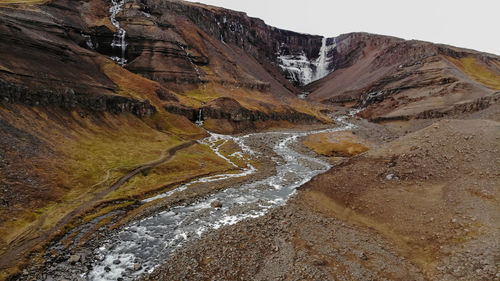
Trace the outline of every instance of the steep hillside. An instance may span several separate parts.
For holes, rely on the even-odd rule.
[[[52,1],[9,1],[0,3],[0,121],[0,192],[1,196],[0,227],[0,264],[3,278],[22,261],[22,257],[64,231],[83,217],[129,206],[145,195],[194,177],[234,169],[205,146],[191,142],[207,135],[193,121],[204,118],[206,128],[222,132],[233,132],[325,120],[315,108],[296,98],[293,87],[276,69],[258,62],[257,47],[242,48],[232,43],[235,39],[220,40],[219,35],[205,33],[202,24],[190,19],[201,19],[198,13],[207,13],[213,9],[174,1],[128,1],[124,6],[110,6],[112,2],[96,0],[79,2],[56,0]],[[171,153],[175,160],[154,164],[160,166],[151,172],[147,180],[136,181],[131,185],[121,181],[140,167],[166,158]],[[216,9],[214,13],[233,15],[235,19],[259,25],[266,30],[271,30],[263,22],[251,19],[240,13]],[[116,22],[122,22],[127,34],[125,42],[121,42]],[[112,7],[117,19],[110,17]],[[216,14],[208,14],[207,18],[214,19]],[[204,115],[198,115],[202,106]]]
[[[237,144],[221,137],[212,143],[199,141],[213,133],[234,134],[277,128],[332,124],[329,114],[338,109],[340,105],[366,107],[359,115],[375,121],[435,118],[484,109],[500,101],[500,57],[458,48],[371,34],[355,33],[328,38],[274,28],[241,12],[178,0],[85,0],[7,0],[0,2],[0,279],[10,276],[16,280],[21,269],[61,258],[51,251],[41,255],[51,242],[63,237],[62,244],[78,236],[74,245],[91,238],[72,230],[87,227],[96,234],[102,225],[113,229],[150,212],[151,204],[139,201],[199,178],[240,172],[251,166],[261,173],[251,180],[274,172],[274,166],[279,164],[270,145],[274,142],[285,145],[290,141],[277,142],[278,136],[258,139],[256,143],[268,159],[248,160]],[[355,137],[347,133],[345,144],[322,148],[328,134],[309,138],[309,146],[326,155],[340,155]],[[205,185],[202,196],[231,185],[232,180],[222,184]],[[202,195],[193,192],[176,199],[176,204],[184,204]],[[368,147],[358,144],[359,148],[346,154],[363,153]]]
[[[309,93],[308,99],[328,104],[348,104],[368,107],[363,113],[364,117],[378,120],[440,117],[452,112],[480,109],[482,104],[494,103],[499,99],[491,96],[500,89],[500,57],[493,55],[464,49],[418,41],[408,41],[391,37],[359,33],[340,35],[336,40],[336,46],[331,56],[331,67],[336,70],[326,78],[306,86]]]

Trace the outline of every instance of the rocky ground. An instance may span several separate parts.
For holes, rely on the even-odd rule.
[[[405,279],[400,276],[429,279],[498,279],[498,173],[498,132],[500,92],[500,56],[448,46],[363,33],[351,33],[329,39],[275,28],[243,13],[186,1],[129,0],[122,2],[102,0],[12,0],[0,2],[0,74],[0,274],[0,279],[27,280],[82,279],[81,274],[100,258],[92,251],[123,225],[170,208],[200,200],[222,190],[274,174],[273,150],[266,148],[266,138],[254,141],[255,148],[268,158],[254,159],[259,174],[214,184],[199,184],[158,204],[140,204],[140,200],[164,188],[166,192],[182,181],[228,171],[227,162],[199,145],[182,151],[177,159],[151,170],[143,170],[119,189],[102,197],[118,178],[155,159],[171,146],[203,138],[205,132],[190,121],[204,121],[205,129],[221,133],[253,132],[272,127],[312,130],[314,124],[325,123],[331,106],[366,107],[362,116],[379,124],[360,119],[353,134],[373,145],[372,151],[350,159],[329,159],[338,166],[304,187],[290,204],[263,217],[209,235],[172,256],[168,265],[147,278],[176,279],[200,279],[200,274],[221,279],[316,279],[365,279]],[[319,68],[332,74],[308,85],[294,77]],[[297,58],[306,56],[304,66],[286,68]],[[310,67],[323,56],[329,64]],[[432,118],[459,118],[463,121],[438,121]],[[276,249],[270,237],[281,238]],[[113,63],[116,59],[129,61],[126,65]],[[294,148],[306,154],[305,149],[298,144]]]
[[[161,268],[144,280],[500,280],[500,211],[499,207],[500,189],[500,124],[493,120],[498,119],[498,109],[492,108],[487,112],[463,116],[464,120],[429,120],[412,123],[377,125],[361,120],[355,134],[369,138],[378,145],[367,153],[345,160],[328,172],[316,178],[301,188],[298,194],[285,206],[274,210],[263,217],[245,221],[235,226],[223,228],[185,246],[169,258]]]
[[[246,220],[236,225],[224,227],[188,243],[169,257],[164,264],[143,280],[500,280],[500,231],[499,186],[500,125],[498,121],[498,107],[464,116],[462,120],[418,120],[377,124],[358,118],[351,119],[358,125],[352,133],[374,145],[370,151],[351,158],[328,158],[335,168],[305,184],[285,206],[277,208],[260,218]],[[88,229],[94,232],[82,247],[71,246],[63,249],[58,245],[49,252],[42,267],[28,268],[18,280],[86,280],[80,276],[101,258],[93,249],[98,248],[103,240],[117,230],[96,229],[90,222]],[[255,176],[212,184],[197,185],[158,204],[145,206],[137,212],[120,214],[130,220],[136,220],[180,204],[188,204],[226,187],[265,178],[274,172],[270,161],[274,154],[265,143],[272,140],[267,135],[251,138],[251,146],[265,156],[257,159],[263,169]],[[292,147],[300,153],[314,155],[297,141]],[[137,264],[135,270],[141,270],[141,264]],[[117,223],[116,219],[107,225]]]
[[[104,240],[106,240],[130,222],[137,221],[149,217],[176,206],[185,206],[207,198],[212,194],[216,193],[228,187],[237,187],[241,185],[259,181],[276,173],[275,168],[277,156],[268,144],[277,142],[283,137],[278,134],[256,134],[249,137],[245,144],[249,145],[256,153],[252,158],[252,164],[258,168],[259,172],[248,177],[234,178],[213,183],[201,183],[193,185],[183,192],[175,193],[167,198],[155,202],[143,204],[137,203],[133,205],[107,213],[88,222],[84,222],[51,245],[46,252],[43,263],[30,265],[21,275],[15,277],[16,280],[86,280],[82,275],[103,259],[102,254],[95,250],[102,246]],[[224,154],[229,154],[236,148],[234,143],[220,151]],[[304,128],[297,128],[296,131],[327,128],[323,125]],[[301,146],[295,145],[303,153],[313,154]],[[106,241],[106,247],[110,250],[114,247],[111,241]],[[142,269],[142,265],[137,264],[138,270]],[[170,190],[172,186],[165,189]]]

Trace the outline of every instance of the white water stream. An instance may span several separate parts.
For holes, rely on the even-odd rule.
[[[316,133],[341,131],[353,129],[354,125],[346,122],[347,116],[335,119],[340,127],[318,131],[308,132],[275,132],[251,134],[238,137],[214,134],[200,142],[206,144],[218,155],[232,165],[237,166],[231,160],[221,154],[219,150],[224,143],[230,140],[234,141],[241,149],[239,155],[246,154],[255,154],[248,143],[251,138],[261,138],[266,137],[266,144],[280,157],[273,157],[276,167],[276,174],[264,179],[229,188],[188,205],[179,206],[131,224],[116,235],[103,242],[103,246],[95,251],[98,260],[91,271],[81,276],[88,280],[116,280],[120,278],[130,280],[151,272],[165,261],[171,253],[181,246],[187,241],[200,238],[206,232],[228,225],[232,225],[248,218],[256,218],[265,214],[272,208],[283,205],[295,192],[297,188],[311,180],[315,176],[329,170],[331,166],[328,162],[302,154],[293,150],[290,146],[301,137]],[[181,186],[172,191],[142,201],[147,202],[168,197],[177,192],[181,192],[190,186],[197,183],[218,181],[236,177],[243,177],[255,173],[256,169],[247,160],[247,167],[235,174],[226,174],[202,178]],[[217,201],[222,204],[222,208],[212,208],[210,203]]]
[[[126,35],[126,31],[121,27],[119,21],[115,18],[121,11],[126,0],[111,0],[110,14],[110,18],[112,25],[117,29],[117,33],[115,33],[111,46],[113,50],[118,47],[120,52],[120,56],[112,56],[111,59],[121,66],[126,65],[127,61],[125,58],[125,54],[127,46],[125,39]]]

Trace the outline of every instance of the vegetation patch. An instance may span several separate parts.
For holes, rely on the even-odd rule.
[[[341,133],[322,133],[308,136],[303,142],[308,148],[314,151],[319,154],[332,157],[351,157],[362,153],[370,149],[368,144],[351,133],[347,133],[343,132]]]
[[[451,57],[447,57],[447,59],[457,66],[460,69],[473,79],[479,82],[492,89],[496,90],[500,90],[500,75],[494,72],[490,69],[484,64],[480,63],[476,58],[472,57],[467,57],[456,59]]]
[[[162,189],[166,186],[185,181],[197,177],[218,172],[226,171],[234,168],[234,167],[213,153],[210,148],[204,145],[195,145],[178,152],[173,159],[166,163],[158,166],[146,173],[137,175],[119,189],[109,194],[104,200],[114,200],[124,198],[141,198],[146,194],[150,194]]]

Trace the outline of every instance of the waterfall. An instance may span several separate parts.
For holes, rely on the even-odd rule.
[[[198,115],[198,119],[195,123],[199,126],[202,126],[204,122],[203,123],[202,108],[200,108],[199,111]]]
[[[183,45],[179,44],[178,43],[179,48],[181,48],[184,52],[188,60],[193,67],[197,75],[198,81],[202,84],[205,89],[206,87],[206,85],[205,85],[201,76],[201,73],[198,67],[195,63],[194,59],[192,57]]]
[[[120,48],[120,56],[112,56],[111,59],[121,66],[126,65],[127,61],[125,58],[127,44],[125,40],[126,35],[126,31],[121,27],[119,22],[116,19],[116,17],[121,11],[126,0],[111,0],[110,15],[110,19],[112,24],[118,31],[114,35],[111,45],[114,52],[115,48]]]
[[[327,38],[323,36],[322,41],[322,45],[319,54],[315,78],[316,80],[320,79],[328,74],[328,70],[327,57],[328,53],[327,44]]]
[[[277,59],[278,65],[282,70],[286,72],[287,78],[302,85],[306,85],[325,77],[334,70],[329,68],[332,61],[332,57],[329,57],[329,53],[337,47],[336,38],[333,38],[333,44],[328,45],[328,38],[324,37],[322,39],[322,44],[317,59],[311,60],[303,50],[299,53],[285,55],[283,50],[286,50],[284,42],[281,44],[280,49],[277,54]]]
[[[322,39],[322,45],[320,49],[319,56],[315,63],[316,67],[316,71],[314,76],[312,80],[313,81],[319,80],[327,76],[331,72],[329,68],[329,67],[331,60],[328,56],[329,52],[333,49],[336,48],[336,38],[334,38],[334,42],[332,45],[328,46],[328,38],[324,37]]]

